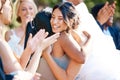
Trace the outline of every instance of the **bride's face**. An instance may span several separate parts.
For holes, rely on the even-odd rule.
[[[52,31],[55,33],[61,32],[66,30],[67,29],[67,25],[65,24],[63,16],[61,12],[57,7],[53,12],[52,15],[50,22],[52,27]]]

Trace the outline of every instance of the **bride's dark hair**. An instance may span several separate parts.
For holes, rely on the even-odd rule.
[[[67,31],[70,29],[75,29],[79,24],[80,20],[79,19],[78,12],[76,10],[74,5],[70,2],[65,2],[54,6],[52,13],[55,9],[57,9],[58,8],[61,12],[63,16],[64,21],[67,25],[68,27]],[[71,21],[72,19],[72,23]]]

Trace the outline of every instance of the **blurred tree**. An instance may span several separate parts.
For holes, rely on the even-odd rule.
[[[37,7],[42,6],[43,6],[43,8],[47,6],[53,7],[56,3],[57,4],[63,0],[34,0],[37,6]],[[115,1],[113,0],[84,0],[84,2],[85,2],[87,6],[89,11],[91,11],[91,8],[96,4],[101,3],[105,3],[106,1],[110,2],[111,1]],[[114,16],[115,18],[114,19],[118,18],[119,16],[120,18],[120,0],[116,0],[117,4],[116,2],[116,11]],[[14,2],[17,0],[12,0]],[[13,20],[13,22],[14,22],[14,21]],[[12,26],[13,26],[13,25],[12,24]]]
[[[37,6],[41,5],[53,7],[55,4],[61,2],[63,0],[33,0],[36,2]],[[115,0],[84,0],[84,1],[86,4],[89,10],[90,11],[92,7],[96,4],[101,3],[105,3],[106,1],[110,2],[115,1]],[[120,17],[120,4],[119,6],[120,0],[116,0],[116,3],[117,2],[116,6],[116,10],[115,17]]]
[[[61,2],[61,0],[34,0],[37,5],[37,6],[41,5],[53,7],[55,4]]]

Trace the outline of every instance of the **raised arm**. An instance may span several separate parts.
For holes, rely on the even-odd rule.
[[[107,1],[102,9],[100,9],[100,11],[98,13],[96,18],[98,22],[102,25],[112,16],[114,15],[115,11],[115,6],[116,2],[112,3],[114,4],[109,4]]]
[[[45,34],[42,33],[45,33],[45,30],[39,30],[36,35],[32,38],[32,34],[30,34],[29,39],[28,38],[27,46],[23,52],[21,57],[21,56],[19,61],[23,69],[25,69],[27,65],[29,60],[30,60],[31,55],[33,54],[33,52],[35,52],[37,50],[37,48],[39,46],[39,44],[42,41],[42,38],[44,38],[43,36],[45,36]],[[42,36],[42,34],[44,35]],[[47,35],[47,34],[46,34]]]
[[[44,32],[43,35],[41,32],[41,36],[42,36],[40,40],[42,41],[40,42],[38,47],[34,54],[33,55],[27,68],[26,69],[26,70],[31,72],[34,73],[36,72],[40,59],[41,55],[42,55],[42,51],[50,45],[54,43],[56,41],[57,41],[58,36],[59,38],[59,33],[58,33],[46,38],[47,39],[43,39],[47,36]]]
[[[15,57],[12,50],[11,49],[5,40],[1,39],[0,40],[0,54],[3,64],[4,69],[7,74],[15,71],[22,70],[23,70],[21,66]],[[10,66],[11,65],[13,66]]]
[[[52,49],[50,45],[45,51],[44,49],[43,56],[47,62],[53,73],[57,79],[58,80],[68,80],[68,77],[66,71],[56,64],[56,63],[53,59],[50,53],[51,53]]]

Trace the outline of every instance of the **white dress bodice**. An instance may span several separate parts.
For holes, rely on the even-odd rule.
[[[24,46],[19,44],[20,40],[21,40],[20,37],[17,36],[14,30],[10,30],[12,31],[12,35],[10,37],[10,41],[9,39],[8,43],[12,49],[17,55],[18,56],[20,57],[21,56],[24,49]]]

